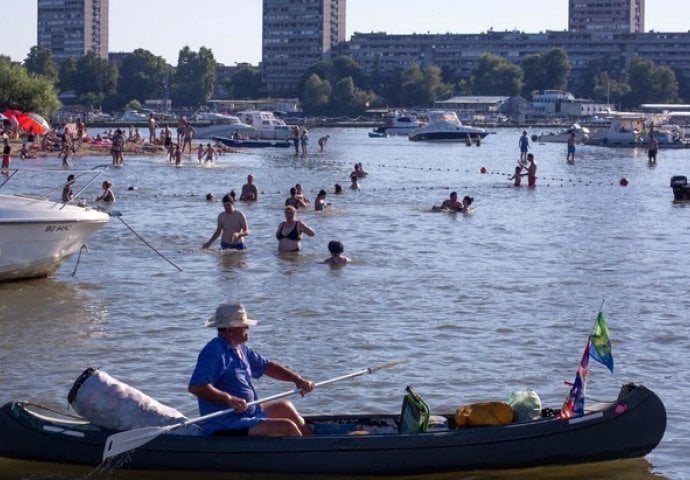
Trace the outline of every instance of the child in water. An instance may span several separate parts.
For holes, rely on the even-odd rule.
[[[328,248],[331,256],[322,262],[324,263],[332,265],[345,265],[351,262],[351,259],[343,255],[344,250],[344,246],[342,242],[335,240],[329,241]]]
[[[513,176],[508,179],[513,181],[513,186],[518,187],[522,186],[521,185],[521,176],[526,175],[521,173],[523,167],[519,165],[515,167],[515,172]]]

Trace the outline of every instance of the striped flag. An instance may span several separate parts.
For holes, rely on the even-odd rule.
[[[567,396],[561,409],[561,416],[565,418],[584,415],[585,394],[589,371],[589,359],[590,357],[606,366],[613,373],[614,364],[609,336],[608,328],[603,313],[599,310],[592,332],[589,336],[579,365],[576,374],[575,381],[571,384],[571,388]]]
[[[575,380],[572,384],[568,395],[561,409],[561,416],[567,418],[584,415],[585,393],[589,370],[588,370],[590,351],[590,341],[588,340],[576,373]]]

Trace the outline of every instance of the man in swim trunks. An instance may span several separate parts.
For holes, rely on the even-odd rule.
[[[524,162],[527,157],[527,153],[529,148],[529,140],[527,136],[527,131],[522,131],[522,135],[519,139],[520,158],[520,162]]]
[[[311,392],[315,387],[314,383],[276,362],[263,357],[246,344],[249,337],[249,328],[257,324],[257,320],[250,318],[242,304],[234,303],[223,303],[217,307],[215,314],[204,325],[217,329],[217,337],[208,342],[199,355],[187,389],[198,398],[199,411],[202,416],[231,408],[233,412],[202,422],[201,427],[206,434],[233,436],[297,436],[310,435],[312,431],[292,403],[286,400],[278,400],[248,407],[247,404],[257,400],[257,394],[252,381],[266,375],[277,380],[293,382],[303,394]]]
[[[658,147],[658,142],[652,133],[649,136],[649,140],[647,148],[648,159],[649,163],[655,164],[657,159]]]
[[[203,244],[202,248],[207,249],[222,233],[221,242],[221,250],[225,250],[229,249],[236,250],[243,250],[247,248],[243,238],[249,234],[249,231],[245,215],[234,208],[234,200],[231,196],[226,194],[223,198],[224,211],[218,215],[217,222],[217,228],[209,241]]]
[[[567,161],[570,162],[574,162],[575,158],[576,144],[576,136],[574,132],[571,132],[571,133],[567,141]]]
[[[444,200],[441,205],[438,209],[441,210],[462,211],[464,207],[462,203],[457,200],[458,196],[457,192],[454,191],[450,193],[449,199]]]
[[[528,165],[527,169],[528,181],[528,187],[536,187],[536,179],[537,165],[533,154],[527,154]]]

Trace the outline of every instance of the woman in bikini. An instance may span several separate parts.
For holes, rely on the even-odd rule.
[[[315,231],[302,221],[296,219],[297,211],[293,206],[287,206],[284,210],[286,221],[280,223],[276,232],[276,237],[278,241],[278,250],[282,252],[295,252],[301,250],[301,245],[300,241],[303,233],[313,238]]]

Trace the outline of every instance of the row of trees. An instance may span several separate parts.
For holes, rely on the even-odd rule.
[[[530,92],[548,89],[568,89],[570,65],[566,51],[557,47],[542,53],[525,56],[518,65],[490,53],[483,55],[470,78],[460,78],[456,71],[448,68],[411,66],[391,72],[382,72],[376,63],[372,72],[366,72],[350,57],[342,56],[312,65],[303,75],[298,88],[300,101],[306,114],[359,116],[366,108],[393,105],[407,107],[430,107],[434,101],[446,99],[454,95],[522,95],[530,98]],[[118,110],[130,103],[169,97],[176,106],[203,106],[212,95],[216,81],[216,62],[212,51],[202,46],[197,53],[186,46],[179,51],[177,67],[170,67],[163,58],[143,49],[124,55],[119,68],[91,52],[78,59],[69,59],[56,68],[49,50],[34,45],[22,66],[11,63],[8,57],[0,61],[0,104],[47,113],[57,108],[56,91],[75,93],[75,103],[100,106],[105,110]],[[623,75],[605,59],[590,67],[591,80],[574,93],[601,101],[609,100],[624,107],[634,107],[642,103],[673,103],[680,100],[680,91],[690,91],[688,83],[667,66],[658,66],[646,59],[636,58],[629,65]],[[256,69],[246,68],[238,71],[226,87],[232,98],[243,99],[260,98],[261,77]]]
[[[363,105],[379,106],[392,105],[411,107],[427,107],[437,100],[447,99],[453,95],[506,95],[531,97],[532,92],[550,89],[567,90],[571,67],[565,50],[557,48],[542,53],[525,56],[518,65],[491,53],[483,54],[469,79],[459,79],[453,71],[432,66],[423,68],[415,64],[385,77],[375,68],[373,73],[368,75],[349,57],[340,57],[331,62],[321,62],[312,66],[304,75],[300,87],[302,104],[306,113],[319,114],[331,113],[345,115],[361,112]],[[608,101],[626,108],[633,108],[643,103],[675,103],[681,100],[679,93],[680,85],[675,72],[667,66],[658,66],[648,59],[635,58],[630,63],[622,81],[615,77],[613,68],[602,68],[606,64],[590,66],[591,80],[578,94],[602,102]],[[685,80],[686,90],[690,90],[690,85]]]
[[[62,63],[58,68],[54,65],[50,50],[35,45],[30,51],[24,63],[27,70],[52,82],[60,92],[74,92],[76,103],[102,106],[106,110],[118,109],[133,101],[143,101],[149,99],[168,97],[177,105],[202,105],[211,97],[216,80],[216,62],[211,49],[203,47],[196,53],[186,46],[179,51],[177,68],[170,67],[163,58],[143,49],[138,49],[123,57],[120,68],[91,52],[78,59],[71,58]]]

